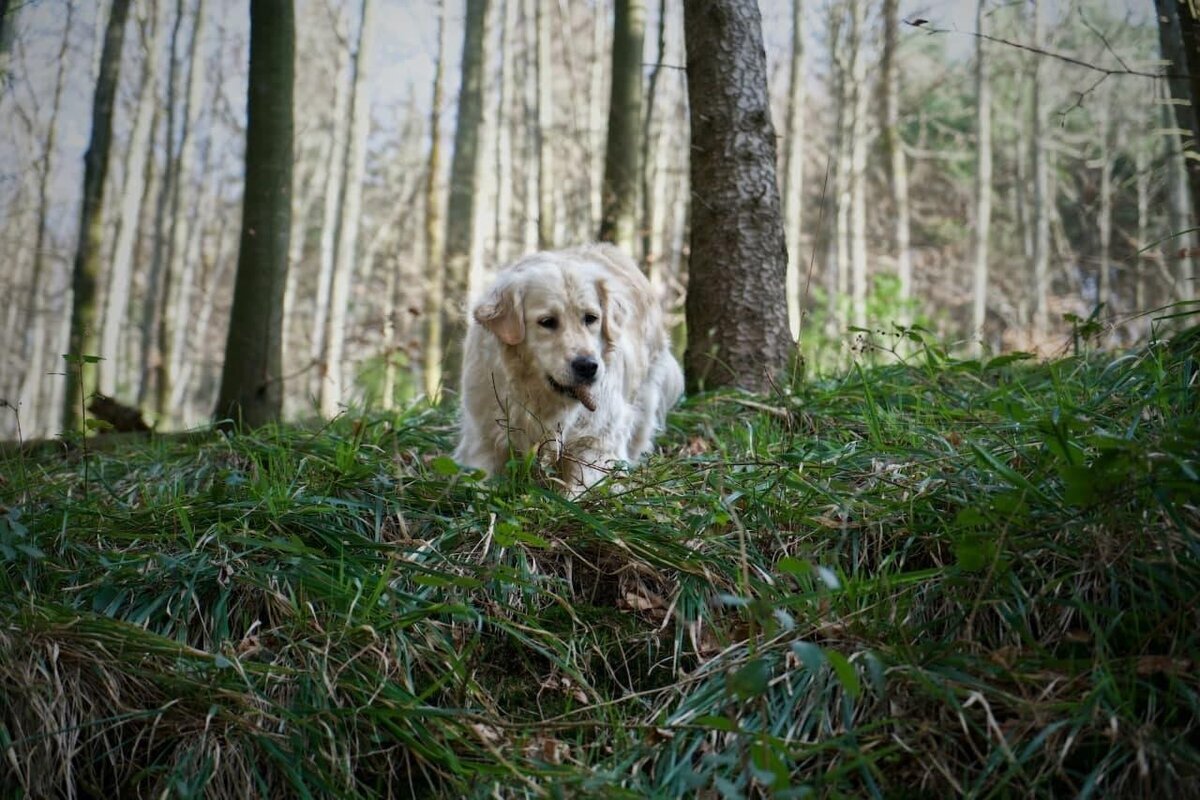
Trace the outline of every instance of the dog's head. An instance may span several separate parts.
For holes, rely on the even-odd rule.
[[[488,293],[474,308],[473,318],[500,340],[551,390],[565,397],[578,399],[588,406],[592,388],[603,383],[607,367],[606,359],[621,328],[628,306],[619,292],[598,268],[584,259],[555,254],[539,254],[502,271]]]

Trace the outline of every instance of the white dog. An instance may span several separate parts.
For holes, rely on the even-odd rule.
[[[654,434],[662,428],[667,411],[678,401],[683,389],[683,372],[670,351],[662,314],[646,278],[628,256],[611,245],[592,245],[574,249],[532,254],[501,270],[489,290],[475,303],[465,344],[461,388],[461,438],[454,456],[459,463],[495,474],[502,471],[509,458],[533,451],[553,464],[570,493],[575,494],[602,479],[613,461],[634,462],[650,449]]]

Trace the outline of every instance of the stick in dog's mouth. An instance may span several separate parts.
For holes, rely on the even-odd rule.
[[[570,386],[563,385],[547,374],[547,378],[552,387],[559,393],[577,400],[590,412],[595,412],[598,406],[589,386],[581,384]]]
[[[575,397],[588,411],[593,412],[597,411],[597,403],[591,392],[589,387],[585,385],[575,385],[571,390]]]

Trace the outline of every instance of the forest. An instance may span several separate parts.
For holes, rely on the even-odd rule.
[[[1200,796],[1200,293],[1196,292],[1200,192],[1200,13],[1185,0],[420,0],[0,0],[0,616],[0,796],[375,797]],[[620,247],[646,276],[688,387],[649,457],[573,494],[537,452],[515,453],[496,477],[455,462],[463,343],[472,303],[503,267],[528,254],[603,241]]]

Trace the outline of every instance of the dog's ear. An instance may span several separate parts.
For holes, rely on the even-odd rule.
[[[525,339],[525,329],[522,298],[519,286],[509,281],[504,281],[497,284],[475,308],[474,313],[475,320],[490,331],[506,345],[517,345]]]
[[[629,322],[633,313],[633,305],[628,297],[610,281],[600,280],[596,285],[602,308],[602,319],[601,324],[602,334],[606,342],[611,343],[618,339],[622,330]]]

